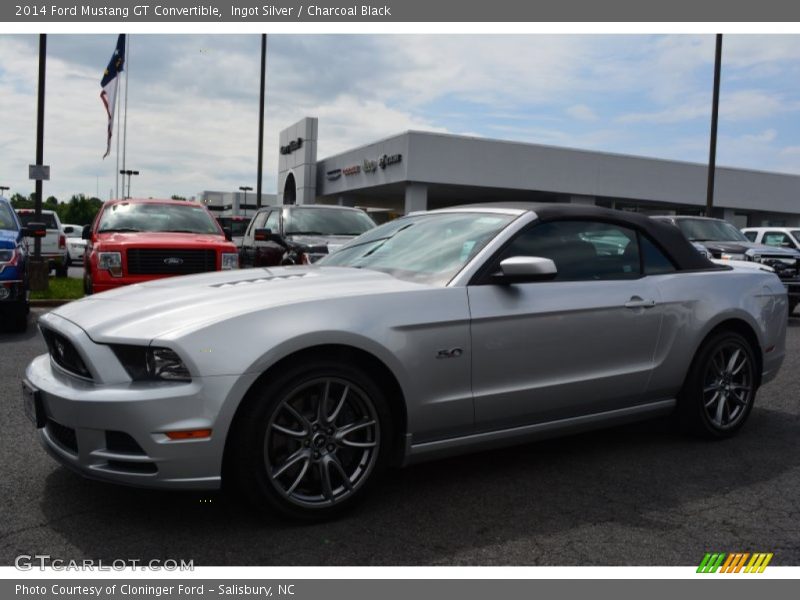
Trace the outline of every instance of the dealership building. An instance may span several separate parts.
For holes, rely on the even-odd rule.
[[[706,199],[707,166],[700,164],[525,143],[419,131],[408,131],[322,159],[317,159],[318,119],[307,117],[280,132],[277,202],[288,204],[324,203],[389,209],[401,213],[478,202],[530,201],[582,203],[653,214],[703,214]],[[739,226],[800,226],[800,176],[743,169],[717,167],[713,216],[723,218]]]

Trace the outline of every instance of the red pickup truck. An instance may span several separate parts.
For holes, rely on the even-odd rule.
[[[224,231],[207,209],[200,204],[184,201],[127,199],[106,202],[91,225],[84,228],[82,237],[88,241],[84,259],[84,287],[87,294],[96,293],[127,285],[164,277],[238,268],[238,255],[236,246],[230,241],[230,232]]]

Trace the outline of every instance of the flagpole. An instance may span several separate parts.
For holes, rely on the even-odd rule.
[[[115,200],[120,198],[119,193],[120,163],[119,165],[120,157],[120,141],[121,115],[119,109],[119,95],[118,92],[115,96],[115,105],[114,109],[117,117],[116,154],[115,196]]]
[[[126,159],[127,137],[127,122],[128,100],[129,71],[130,59],[130,44],[131,36],[129,33],[126,37],[126,47],[125,51],[126,55],[125,62],[125,98],[124,111],[123,138],[122,170],[126,170]],[[124,195],[124,188],[123,191],[123,196]]]

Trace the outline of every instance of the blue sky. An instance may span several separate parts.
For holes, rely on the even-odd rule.
[[[320,117],[320,158],[410,128],[698,162],[707,161],[713,62],[713,35],[535,35],[269,35],[265,154],[265,192],[274,191],[278,130],[307,115]],[[207,189],[228,190],[255,183],[260,38],[256,35],[141,35],[131,36],[127,166],[143,172],[133,183],[134,195],[161,197],[175,194],[190,196]],[[718,154],[720,165],[800,174],[800,36],[725,35]],[[114,184],[115,157],[100,160],[105,148],[105,117],[99,97],[99,80],[116,42],[114,35],[49,35],[45,160],[53,168],[44,192],[63,199],[80,192],[107,197]],[[0,183],[25,194],[32,190],[26,171],[35,154],[37,36],[0,35]]]

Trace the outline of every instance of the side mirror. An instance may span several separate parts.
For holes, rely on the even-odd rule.
[[[27,225],[28,226],[23,228],[23,235],[27,237],[40,238],[46,237],[46,226],[44,223],[32,222]]]
[[[499,283],[507,284],[533,282],[550,280],[556,277],[558,272],[554,261],[548,258],[540,257],[517,256],[504,259],[500,264],[500,272],[493,274],[493,279]]]
[[[223,227],[224,236],[227,241],[232,241],[232,231],[231,229],[227,227]]]
[[[264,229],[256,229],[254,232],[254,241],[270,241],[278,244],[282,246],[284,245],[283,241],[279,235],[272,233],[271,229],[266,228]]]
[[[82,230],[81,238],[85,240],[91,240],[91,226],[89,225],[85,225]]]

